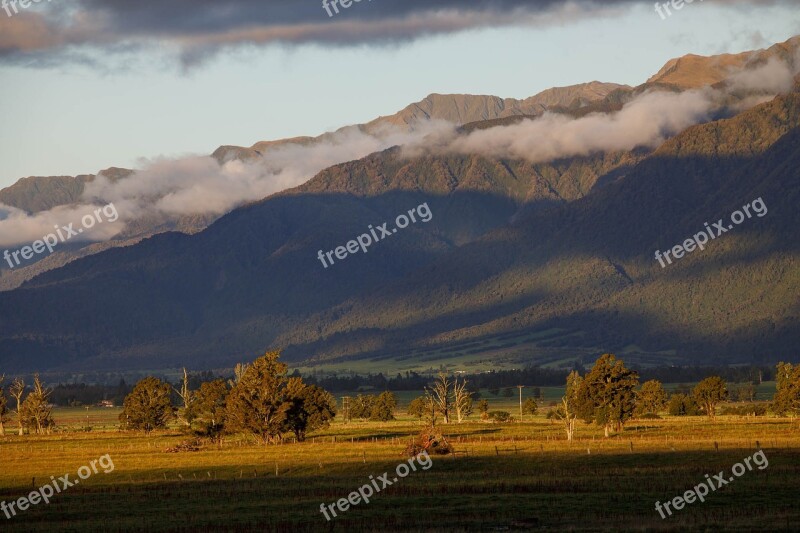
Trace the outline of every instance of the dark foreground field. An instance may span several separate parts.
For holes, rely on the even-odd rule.
[[[209,445],[197,452],[165,453],[166,449],[187,439],[175,431],[148,436],[113,431],[63,434],[40,438],[7,436],[0,441],[0,501],[10,502],[67,473],[73,481],[79,468],[108,453],[115,469],[106,475],[103,470],[52,498],[49,505],[41,503],[9,519],[0,513],[0,530],[33,532],[74,531],[353,531],[660,530],[751,531],[796,530],[800,517],[797,495],[800,488],[800,427],[790,420],[723,417],[712,423],[701,418],[652,420],[631,423],[622,434],[604,440],[600,429],[580,424],[577,441],[568,445],[561,427],[538,416],[532,421],[502,425],[474,422],[442,426],[457,450],[470,454],[435,458],[429,470],[420,469],[327,523],[319,504],[334,502],[387,471],[391,480],[410,436],[421,428],[413,422],[337,424],[310,437],[308,443],[265,446],[229,438],[219,449]],[[655,508],[655,502],[673,499],[723,469],[729,478],[732,466],[757,451],[759,445],[770,462],[767,468],[748,471],[720,490],[662,520]]]

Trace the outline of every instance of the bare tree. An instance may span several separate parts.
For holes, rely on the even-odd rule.
[[[189,378],[186,368],[183,368],[183,377],[181,390],[173,388],[178,395],[182,399],[183,406],[178,413],[178,419],[185,427],[191,427],[191,423],[194,417],[193,411],[192,407],[195,399],[195,393],[189,389]]]
[[[473,407],[472,393],[466,389],[467,383],[466,379],[460,384],[458,383],[458,379],[456,378],[453,383],[453,396],[454,400],[453,404],[455,411],[458,423],[460,423],[468,416],[472,413]]]
[[[577,371],[572,371],[567,378],[567,382],[565,394],[562,398],[561,404],[553,413],[554,417],[564,422],[567,439],[570,443],[573,439],[576,421],[577,419],[577,395],[582,381],[581,377]]]
[[[40,378],[39,374],[35,374],[34,377],[33,389],[22,404],[22,414],[23,422],[27,422],[30,426],[35,424],[35,431],[38,436],[46,433],[50,433],[54,424],[52,417],[52,408],[50,404],[50,397],[52,390],[45,387]]]
[[[442,416],[445,424],[448,424],[450,420],[450,413],[452,405],[451,400],[451,383],[445,373],[440,372],[437,379],[432,386],[430,390],[425,390],[431,399],[434,407]]]
[[[3,386],[2,386],[5,379],[5,374],[0,375],[0,436],[5,436],[5,431],[4,424],[7,418],[7,400]]]
[[[22,401],[22,397],[25,391],[25,384],[23,378],[16,378],[9,388],[9,392],[16,401],[16,413],[20,437],[24,435],[23,424]]]

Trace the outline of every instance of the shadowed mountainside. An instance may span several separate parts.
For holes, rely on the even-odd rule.
[[[555,345],[538,347],[549,356],[589,354],[601,347],[730,362],[788,355],[798,343],[797,209],[800,160],[800,95],[794,92],[731,119],[690,128],[650,154],[621,153],[542,164],[459,156],[404,158],[398,148],[327,169],[303,186],[236,210],[196,235],[169,233],[147,239],[137,245],[103,252],[38,277],[0,298],[0,355],[9,369],[161,368],[193,361],[193,367],[226,366],[270,345],[286,346],[290,359],[385,357],[493,336],[512,336],[558,329],[571,333]],[[767,217],[748,220],[701,253],[693,253],[663,271],[653,257],[654,250],[670,248],[713,221],[761,195],[769,209]],[[415,224],[362,253],[324,270],[315,252],[332,249],[423,202],[430,204],[433,221]]]

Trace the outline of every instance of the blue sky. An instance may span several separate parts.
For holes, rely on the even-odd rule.
[[[484,94],[523,98],[550,87],[596,80],[636,85],[643,82],[670,58],[690,53],[706,55],[765,47],[800,33],[800,18],[796,5],[751,6],[747,3],[733,7],[708,3],[688,5],[667,20],[661,20],[649,2],[623,4],[594,16],[516,27],[497,25],[385,42],[314,42],[246,44],[228,48],[188,67],[175,60],[168,43],[128,48],[121,52],[102,46],[83,47],[100,66],[50,52],[51,61],[13,60],[0,62],[3,96],[0,100],[0,186],[7,186],[24,176],[90,174],[109,166],[137,167],[139,158],[209,153],[222,144],[250,145],[258,141],[318,133],[393,113],[433,92]],[[353,5],[349,11],[381,10],[380,0]],[[3,22],[6,28],[17,21],[14,16]],[[4,43],[0,27],[0,52]]]

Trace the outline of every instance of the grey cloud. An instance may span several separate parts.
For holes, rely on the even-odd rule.
[[[333,45],[380,44],[409,41],[423,36],[452,33],[470,29],[507,26],[560,24],[590,16],[598,16],[640,3],[636,0],[481,0],[469,2],[458,0],[363,0],[331,18],[322,7],[322,0],[79,0],[73,3],[50,2],[10,17],[0,17],[0,61],[34,65],[51,64],[52,56],[65,54],[67,61],[80,57],[75,48],[95,48],[106,52],[137,49],[166,43],[179,50],[180,57],[185,65],[197,63],[221,50],[244,45],[293,44],[311,43]],[[754,4],[779,3],[784,0],[717,0],[723,3]]]

